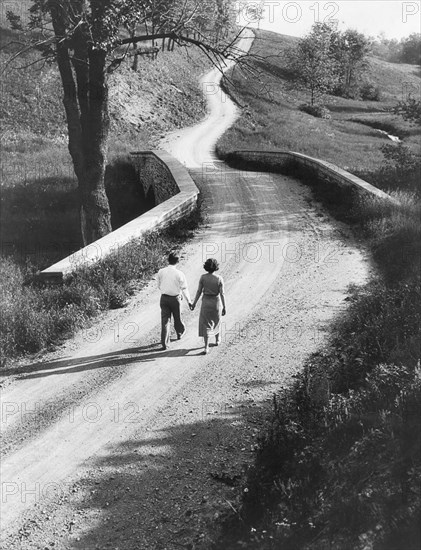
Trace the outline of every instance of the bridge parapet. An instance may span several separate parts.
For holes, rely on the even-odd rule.
[[[399,205],[398,200],[367,182],[345,170],[329,162],[311,157],[300,153],[288,151],[276,150],[269,151],[243,150],[230,152],[226,159],[228,163],[244,168],[253,167],[266,171],[283,172],[289,171],[295,166],[311,169],[319,180],[327,180],[332,181],[340,186],[353,186],[361,192],[370,194]]]
[[[193,210],[196,204],[199,191],[191,177],[184,166],[167,152],[159,150],[131,153],[139,177],[139,181],[147,194],[149,188],[153,189],[157,205],[147,212],[136,218],[114,231],[63,259],[41,272],[37,277],[42,281],[61,282],[72,274],[76,269],[93,265],[134,239],[141,239],[146,232],[163,227],[179,219]]]

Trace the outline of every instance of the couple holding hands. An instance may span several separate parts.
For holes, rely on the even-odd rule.
[[[207,259],[204,264],[204,269],[207,273],[200,277],[198,288],[193,304],[191,301],[185,276],[183,272],[176,268],[179,258],[176,254],[170,253],[168,259],[168,266],[159,270],[157,277],[157,283],[161,293],[160,305],[161,309],[161,342],[163,351],[169,348],[170,340],[170,327],[171,315],[174,319],[174,326],[179,340],[185,332],[185,326],[181,318],[181,302],[183,293],[188,303],[190,310],[193,311],[198,301],[202,295],[202,302],[199,319],[199,336],[204,337],[204,349],[203,354],[207,354],[209,350],[209,337],[215,335],[215,345],[219,346],[220,316],[226,313],[225,305],[224,286],[222,277],[214,274],[219,268],[218,262],[214,259]]]

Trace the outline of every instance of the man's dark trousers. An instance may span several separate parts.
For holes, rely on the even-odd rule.
[[[181,302],[182,300],[181,295],[177,296],[173,296],[162,294],[160,302],[161,312],[161,345],[167,347],[170,342],[170,326],[171,316],[173,316],[175,329],[178,336],[184,333],[185,327],[181,319]]]

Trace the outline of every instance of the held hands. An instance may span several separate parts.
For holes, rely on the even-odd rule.
[[[191,303],[189,303],[189,307],[192,312],[195,308],[195,305]]]

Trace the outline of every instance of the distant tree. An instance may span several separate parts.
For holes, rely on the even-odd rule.
[[[296,76],[296,81],[304,88],[310,92],[310,101],[312,106],[324,93],[335,92],[345,96],[355,95],[353,91],[357,88],[363,74],[368,67],[368,55],[371,50],[371,41],[361,33],[354,30],[338,31],[335,23],[315,23],[312,28],[310,33],[299,41],[297,46],[292,52],[289,64],[291,70]]]
[[[402,44],[401,59],[402,63],[415,64],[421,65],[421,33],[412,33],[408,38],[402,39],[401,44]]]
[[[310,104],[313,105],[326,93],[330,91],[338,83],[338,76],[337,63],[332,53],[332,36],[336,33],[335,29],[331,24],[323,23],[314,24],[310,33],[299,41],[296,47],[290,52],[289,65],[291,70],[295,76],[296,81],[300,86],[308,91],[310,95]]]
[[[385,59],[390,62],[397,63],[399,63],[401,59],[402,55],[402,41],[398,41],[397,39],[389,39],[386,43],[388,51],[387,57]]]
[[[396,39],[390,39],[386,38],[385,34],[381,33],[377,38],[371,40],[372,54],[386,61],[396,63],[400,62],[402,51],[402,47],[401,43]]]
[[[357,89],[362,76],[368,67],[368,55],[371,51],[371,47],[370,40],[361,33],[355,30],[349,29],[343,32],[337,32],[332,34],[332,43],[331,48],[332,54],[337,63],[337,69],[339,84],[338,90],[340,94],[347,97],[353,95]]]
[[[387,39],[383,33],[373,41],[373,54],[387,61],[396,63],[421,64],[421,33],[413,33],[407,37],[403,38],[399,41],[396,39]]]
[[[63,89],[63,101],[68,125],[69,148],[78,182],[81,210],[81,226],[83,239],[86,244],[103,236],[111,230],[111,217],[104,184],[110,121],[109,117],[108,76],[130,55],[130,46],[134,48],[139,44],[147,45],[146,51],[158,41],[169,40],[176,44],[184,46],[195,45],[217,65],[227,58],[235,57],[231,43],[225,39],[227,27],[231,24],[231,6],[229,0],[32,0],[29,23],[24,26],[19,17],[9,12],[8,17],[13,29],[21,31],[20,41],[26,41],[22,46],[21,53],[32,47],[40,50],[44,59],[57,62]],[[19,55],[14,54],[10,62]]]

